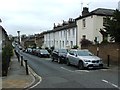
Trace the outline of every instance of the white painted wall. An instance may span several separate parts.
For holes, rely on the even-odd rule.
[[[44,35],[44,42],[45,40],[43,48],[44,47],[49,47],[49,48],[53,46],[55,46],[55,48],[62,49],[67,47],[65,46],[74,47],[72,46],[76,45],[76,27],[68,29],[65,29],[60,31],[52,32],[45,34]],[[70,36],[69,34],[70,31]],[[74,32],[73,31],[74,28]],[[74,35],[72,34],[74,33]],[[68,40],[68,44],[67,42]],[[72,45],[71,43],[72,41]]]
[[[103,28],[103,16],[91,15],[93,16],[86,17],[82,19],[77,20],[77,27],[78,31],[77,36],[78,40],[77,43],[79,47],[81,47],[80,42],[82,38],[83,35],[86,35],[86,38],[91,41],[94,42],[95,37],[97,37],[100,43],[102,40],[102,36],[99,31],[100,31],[100,28]],[[87,20],[86,21],[86,27],[83,27],[83,19]]]

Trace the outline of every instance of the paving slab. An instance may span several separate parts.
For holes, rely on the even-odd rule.
[[[19,62],[18,61],[16,56],[14,56],[11,60],[10,67],[8,73],[8,74],[6,77],[2,77],[2,88],[24,88],[28,86],[32,83],[33,83],[34,78],[31,73],[28,75],[26,75],[26,71],[25,67],[21,66]]]

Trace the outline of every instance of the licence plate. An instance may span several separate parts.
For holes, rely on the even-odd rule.
[[[100,65],[94,64],[92,65],[94,66],[98,66]]]

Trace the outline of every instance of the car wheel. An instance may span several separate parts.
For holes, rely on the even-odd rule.
[[[54,58],[52,58],[52,63],[54,60]]]
[[[68,58],[66,63],[68,67],[70,64],[69,59]]]
[[[58,58],[58,62],[60,65],[61,61],[60,58]]]
[[[84,69],[84,66],[82,61],[81,60],[78,64],[78,69],[80,70]]]

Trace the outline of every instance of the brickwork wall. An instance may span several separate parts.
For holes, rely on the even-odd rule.
[[[99,47],[99,57],[101,57],[102,58],[104,63],[108,62],[107,61],[107,56],[110,55],[110,63],[113,64],[118,64],[120,61],[120,43],[112,43],[108,44],[100,44]],[[97,45],[92,45],[88,47],[87,47],[90,51],[96,55],[97,55]],[[82,48],[84,48],[83,46]]]

